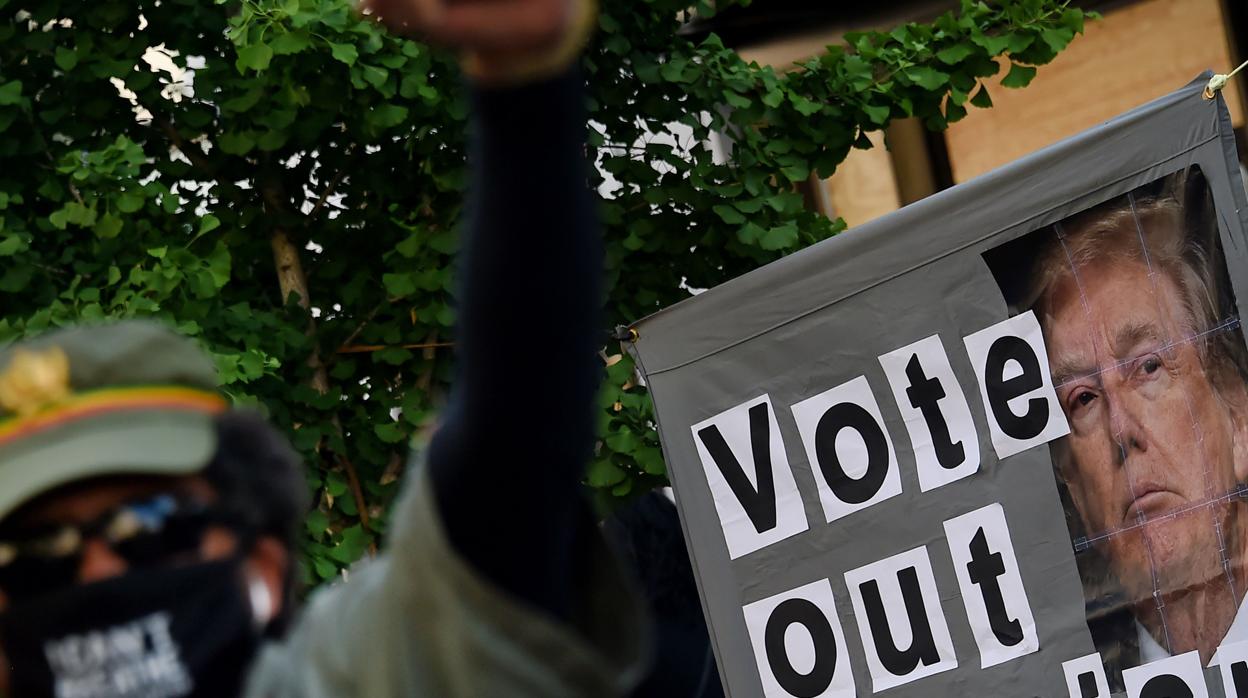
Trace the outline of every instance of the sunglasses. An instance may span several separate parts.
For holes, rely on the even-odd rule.
[[[26,598],[76,584],[87,541],[96,540],[104,543],[132,569],[148,568],[162,565],[197,553],[207,528],[216,525],[235,529],[235,520],[222,509],[194,500],[168,493],[126,503],[85,524],[59,524],[15,531],[10,535],[0,534],[0,589],[12,599]]]

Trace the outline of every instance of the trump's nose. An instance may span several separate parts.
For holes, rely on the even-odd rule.
[[[1133,408],[1129,400],[1107,391],[1105,398],[1109,423],[1108,427],[1114,444],[1117,463],[1122,466],[1133,452],[1146,452],[1148,447],[1145,427],[1139,417],[1138,411]]]

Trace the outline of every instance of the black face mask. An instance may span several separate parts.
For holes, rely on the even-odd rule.
[[[20,602],[0,617],[0,641],[11,666],[10,694],[18,698],[225,698],[240,695],[245,673],[257,649],[260,637],[244,587],[241,561],[235,560],[150,569],[101,582],[68,588]]]

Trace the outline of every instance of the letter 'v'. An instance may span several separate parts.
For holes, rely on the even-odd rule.
[[[717,426],[712,424],[696,432],[734,495],[741,504],[754,527],[760,533],[775,528],[777,521],[777,506],[771,459],[769,414],[767,403],[761,403],[749,408],[749,437],[757,483],[757,488],[751,483],[738,459],[733,453]]]

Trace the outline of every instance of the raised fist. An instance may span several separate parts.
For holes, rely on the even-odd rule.
[[[589,4],[579,0],[360,0],[360,9],[367,15],[374,17],[395,33],[415,35],[432,42],[475,53],[499,55],[531,55],[556,48],[577,28],[578,12]]]

